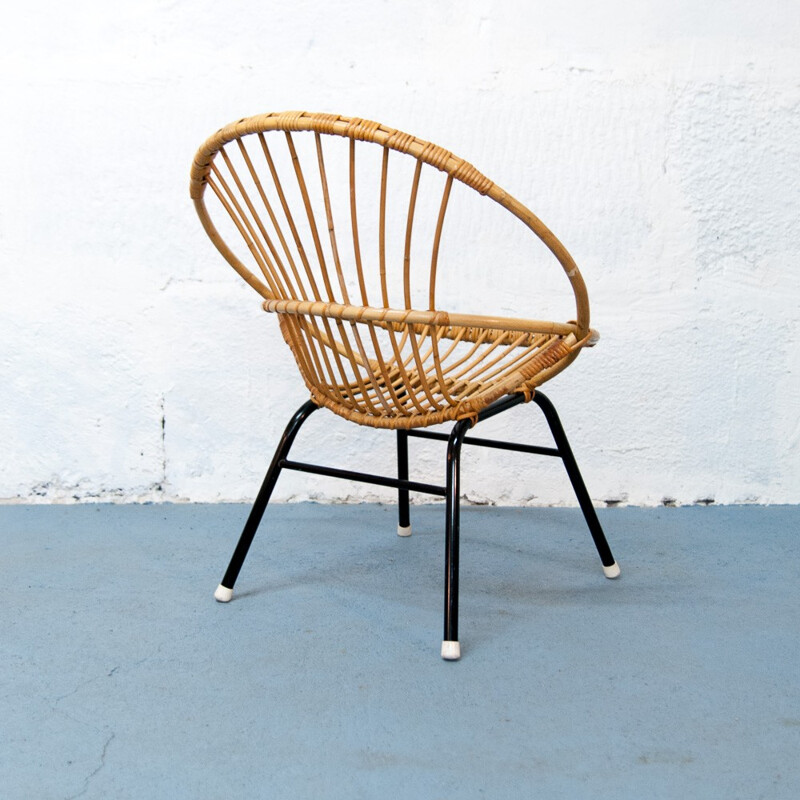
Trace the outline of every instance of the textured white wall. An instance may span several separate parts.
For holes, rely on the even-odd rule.
[[[800,502],[799,328],[800,178],[800,4],[780,0],[687,2],[441,2],[423,1],[234,2],[131,0],[61,4],[33,0],[6,8],[0,35],[0,143],[3,167],[0,183],[0,498],[11,500],[239,500],[253,495],[287,418],[306,395],[276,326],[205,239],[187,196],[187,173],[196,146],[218,126],[245,115],[291,107],[375,118],[434,141],[466,158],[538,213],[570,249],[584,272],[602,342],[549,386],[597,502]],[[557,463],[469,450],[463,481],[470,499],[570,505],[574,500]],[[359,429],[320,411],[298,442],[297,454],[379,470],[394,467],[392,435]],[[289,474],[278,487],[279,498],[362,499],[393,494]],[[487,308],[534,317],[537,310],[525,296],[510,295],[492,282],[484,288]],[[526,407],[485,429],[500,435],[539,430],[536,408]],[[417,473],[430,479],[441,466],[440,450],[412,444]]]

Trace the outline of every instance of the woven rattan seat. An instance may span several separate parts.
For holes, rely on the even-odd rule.
[[[457,584],[458,458],[468,427],[519,402],[535,400],[544,411],[559,446],[548,453],[564,458],[609,578],[619,574],[565,439],[553,409],[537,388],[569,365],[584,346],[593,344],[597,336],[590,328],[587,292],[579,270],[566,249],[534,214],[468,163],[443,148],[375,122],[329,114],[283,112],[242,119],[217,131],[199,150],[192,166],[190,193],[207,234],[230,265],[261,297],[264,311],[274,314],[312,398],[291,421],[216,598],[227,600],[280,470],[287,467],[398,487],[400,504],[400,533],[409,533],[408,491],[421,490],[447,496],[446,587],[445,658],[457,657],[453,579]],[[526,226],[547,247],[565,273],[574,295],[574,320],[509,318],[491,313],[464,313],[438,305],[437,294],[445,221],[456,184],[499,204]],[[287,461],[288,450],[301,423],[320,406],[360,425],[398,430],[398,478],[382,478]],[[436,487],[407,480],[407,437],[421,428],[456,421],[448,441],[448,487]],[[425,434],[430,438],[449,438],[441,434]]]

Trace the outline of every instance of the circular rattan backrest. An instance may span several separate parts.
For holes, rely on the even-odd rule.
[[[402,301],[393,305],[412,309],[409,270],[411,237],[422,165],[429,165],[445,175],[432,241],[427,309],[435,311],[435,276],[442,226],[453,181],[457,181],[499,203],[529,227],[559,260],[571,284],[576,302],[577,338],[581,339],[589,331],[589,307],[586,289],[577,266],[563,245],[533,213],[472,166],[441,147],[376,122],[330,114],[299,112],[279,112],[242,119],[219,130],[198,149],[191,171],[190,193],[207,234],[235,270],[266,299],[292,299],[350,303],[348,280],[337,242],[334,215],[321,136],[349,138],[350,229],[361,296],[355,304],[389,306],[385,258],[387,167],[389,150],[403,153],[417,160],[406,213]],[[356,209],[355,142],[377,143],[384,151],[379,204],[381,299],[367,302]],[[258,273],[247,267],[219,232],[206,207],[205,194],[209,186],[227,212],[257,265]],[[294,209],[290,197],[290,188],[281,183],[276,157],[265,134],[283,131],[296,182]],[[302,166],[292,134],[299,132],[314,133],[317,163],[307,170],[318,174],[312,181]],[[327,227],[330,247],[319,231]],[[318,202],[314,202],[312,186],[317,188]]]

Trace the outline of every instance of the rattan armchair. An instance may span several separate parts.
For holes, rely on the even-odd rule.
[[[594,344],[586,289],[578,268],[565,248],[534,214],[465,161],[438,146],[374,122],[328,114],[285,112],[250,117],[224,127],[202,144],[192,166],[190,192],[203,227],[223,257],[262,298],[263,309],[275,315],[311,397],[289,421],[215,598],[222,603],[228,600],[281,470],[291,469],[397,488],[399,510],[398,535],[410,535],[409,491],[428,493],[446,498],[445,603],[442,658],[459,659],[458,612],[460,457],[462,443],[560,457],[564,462],[608,578],[620,575],[554,408],[538,387],[570,364],[583,347]],[[456,185],[486,196],[515,216],[546,246],[566,273],[575,299],[575,320],[565,322],[452,312],[437,306],[437,275],[448,203]],[[381,476],[288,460],[289,450],[303,422],[321,406],[356,424],[397,431],[397,476]],[[555,440],[555,448],[469,437],[467,432],[477,423],[531,399],[542,409]],[[443,486],[408,480],[408,437],[447,440],[446,482]],[[430,426],[454,422],[449,433],[429,431]],[[435,202],[422,202],[423,188],[436,196]],[[426,253],[421,274],[419,252]]]

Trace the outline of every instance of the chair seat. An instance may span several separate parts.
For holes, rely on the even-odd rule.
[[[329,340],[341,355],[340,366],[347,367],[351,379],[335,382],[322,380],[311,359],[299,356],[299,348],[293,346],[300,370],[315,402],[354,422],[378,428],[406,429],[422,427],[473,417],[503,395],[522,391],[530,401],[534,389],[569,363],[585,343],[576,341],[574,334],[562,335],[464,326],[349,322],[346,327],[359,346],[345,345],[335,337]],[[308,320],[304,315],[279,314],[284,335],[291,346],[309,332]],[[378,338],[389,339],[388,346],[373,348],[378,352],[395,353],[391,359],[368,357],[368,346]]]

